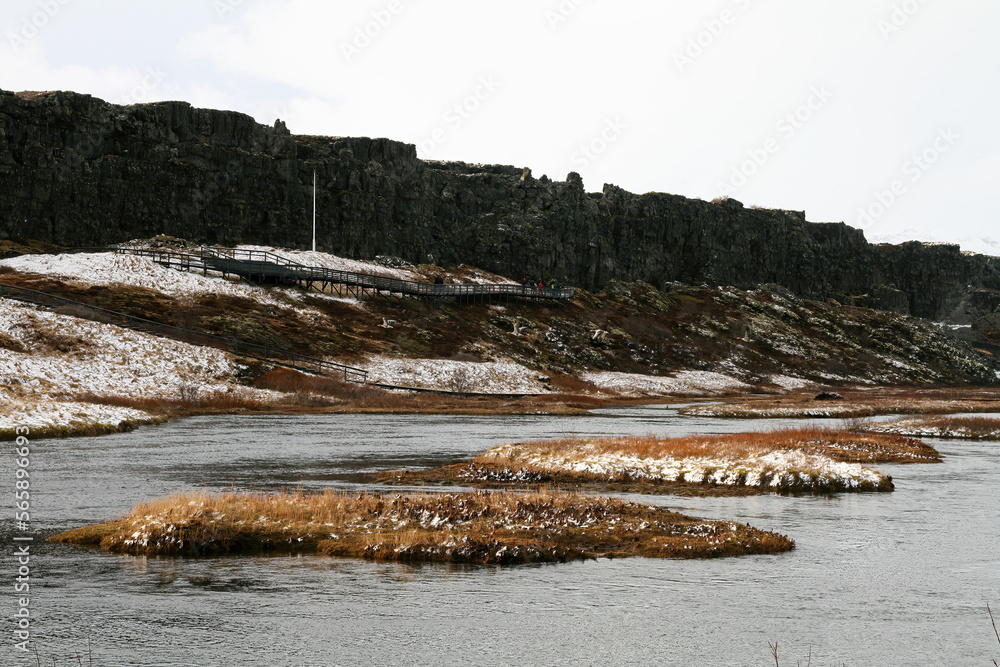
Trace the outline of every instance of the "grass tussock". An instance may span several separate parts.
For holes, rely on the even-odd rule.
[[[830,493],[842,491],[892,491],[892,478],[867,468],[862,464],[940,462],[936,450],[912,438],[891,434],[877,434],[815,428],[750,433],[680,437],[633,436],[593,439],[568,439],[528,442],[494,448],[469,462],[435,470],[393,473],[380,480],[388,483],[443,482],[479,483],[492,485],[552,484],[563,486],[594,486],[645,493],[673,493],[727,495],[753,493]]]
[[[563,561],[601,557],[704,558],[785,552],[795,547],[790,538],[732,522],[699,520],[663,509],[619,500],[552,492],[524,493],[488,492],[418,495],[328,492],[320,494],[184,494],[140,504],[130,514],[114,521],[72,530],[50,538],[54,542],[95,546],[111,552],[144,555],[194,556],[269,551],[321,552],[333,556],[389,561],[421,561],[504,564]]]
[[[3,332],[0,332],[0,348],[6,349],[18,353],[28,353],[28,350],[25,345],[18,340]]]

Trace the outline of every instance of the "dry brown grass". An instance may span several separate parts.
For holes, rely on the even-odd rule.
[[[800,450],[810,453],[826,455],[836,461],[850,463],[895,463],[940,462],[939,454],[926,444],[912,438],[891,434],[858,433],[850,430],[813,427],[718,435],[698,435],[668,438],[653,436],[626,436],[585,440],[586,444],[599,453],[626,455],[646,459],[711,457],[737,460],[776,450]],[[522,447],[543,456],[558,456],[576,451],[584,441],[576,439],[523,442]],[[476,462],[484,462],[490,459],[479,457]]]
[[[303,393],[318,394],[330,396],[342,396],[357,392],[357,386],[334,377],[310,375],[293,369],[279,367],[269,371],[256,378],[253,383],[254,387],[287,393]]]
[[[336,399],[339,404],[347,405],[357,408],[378,408],[390,411],[414,408],[421,401],[412,394],[388,391],[377,387],[348,382],[332,376],[316,376],[285,368],[276,368],[256,378],[254,387],[299,395],[321,395]]]
[[[1,331],[0,333],[0,348],[6,349],[18,353],[27,353],[28,349],[18,340]]]
[[[994,388],[944,388],[922,389],[896,389],[860,391],[837,390],[844,395],[844,400],[824,401],[814,400],[815,392],[793,394],[779,397],[734,399],[726,403],[689,406],[680,411],[684,414],[742,419],[765,418],[799,418],[822,417],[857,418],[897,414],[950,414],[968,412],[1000,412],[1000,391]]]
[[[185,414],[242,411],[258,411],[275,407],[265,401],[237,394],[218,392],[203,394],[181,392],[178,397],[151,397],[88,393],[75,395],[72,400],[82,402],[141,410],[156,415],[180,416]]]
[[[519,494],[505,492],[414,495],[352,494],[329,492],[321,494],[186,494],[144,503],[119,520],[69,531],[49,538],[56,542],[95,546],[116,553],[189,556],[267,551],[317,551],[331,555],[389,561],[428,561],[474,563],[514,563],[569,560],[605,556],[639,556],[665,558],[702,558],[783,552],[795,547],[790,538],[732,522],[704,521],[654,507],[610,499],[551,492]]]

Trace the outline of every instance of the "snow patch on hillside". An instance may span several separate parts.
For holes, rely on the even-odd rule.
[[[368,371],[369,381],[400,386],[479,393],[522,394],[547,393],[546,384],[538,379],[538,373],[511,361],[471,362],[436,359],[403,359],[384,357],[371,357],[362,362],[351,363]]]
[[[301,300],[302,292],[284,289],[267,289],[217,276],[208,276],[164,267],[147,257],[110,253],[79,253],[54,255],[24,255],[0,261],[0,266],[7,266],[18,271],[36,273],[85,285],[107,286],[118,285],[150,289],[171,296],[193,296],[213,294],[246,298],[268,305],[290,306],[290,302]]]
[[[317,267],[349,272],[380,276],[402,280],[423,281],[422,277],[409,270],[389,268],[373,262],[344,258],[334,255],[317,251],[307,251],[276,248],[268,246],[250,245],[239,245],[237,249],[269,252],[285,259],[310,267]]]
[[[677,395],[706,396],[752,390],[751,386],[733,377],[719,373],[703,371],[680,371],[672,377],[664,377],[614,372],[590,372],[581,374],[581,378],[607,391],[633,397]]]
[[[811,384],[809,381],[794,377],[783,375],[775,375],[768,378],[770,383],[778,386],[787,391],[791,391],[803,388],[808,386]]]
[[[0,349],[0,424],[14,423],[18,425],[29,419],[35,424],[66,426],[92,419],[99,424],[116,425],[123,421],[152,421],[153,417],[144,411],[78,403],[76,397],[85,394],[131,398],[178,399],[183,395],[225,394],[269,402],[282,395],[235,384],[237,366],[227,353],[211,348],[199,347],[122,328],[54,313],[6,299],[0,299],[0,331],[4,344]]]

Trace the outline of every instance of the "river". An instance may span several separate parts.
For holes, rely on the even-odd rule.
[[[719,420],[678,416],[673,409],[653,406],[599,411],[587,417],[375,415],[225,416],[192,418],[105,437],[31,442],[33,547],[31,609],[39,663],[63,665],[774,665],[768,644],[777,642],[781,665],[983,665],[1000,656],[985,604],[1000,612],[1000,444],[933,440],[946,462],[936,465],[876,466],[894,475],[895,493],[805,497],[696,498],[632,497],[707,518],[732,519],[792,536],[798,548],[783,555],[695,561],[629,559],[507,567],[382,564],[317,556],[232,557],[190,560],[128,557],[44,542],[45,535],[124,514],[142,500],[188,490],[247,490],[360,488],[370,472],[453,463],[501,442],[572,435],[722,432],[767,428],[784,422]],[[36,655],[19,655],[8,630],[3,636],[2,664],[36,664]],[[5,584],[8,628],[14,607],[12,588]],[[14,479],[9,442],[2,479]],[[13,522],[2,523],[3,544],[12,545]],[[6,557],[3,565],[13,579],[14,561]]]

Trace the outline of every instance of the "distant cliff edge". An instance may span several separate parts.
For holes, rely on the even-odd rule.
[[[664,193],[636,195],[609,184],[599,193],[586,193],[580,176],[572,172],[564,182],[535,177],[528,168],[419,160],[414,146],[385,139],[293,136],[280,121],[268,128],[243,113],[198,109],[180,101],[121,106],[72,92],[0,93],[0,238],[31,239],[70,246],[94,246],[166,234],[198,242],[225,244],[253,243],[303,248],[311,243],[312,174],[319,173],[317,244],[330,253],[360,258],[391,254],[415,263],[470,264],[513,277],[553,280],[594,290],[613,280],[643,280],[661,288],[671,281],[750,288],[774,282],[802,296],[872,306],[960,324],[972,323],[986,335],[1000,332],[1000,259],[960,252],[958,246],[920,244],[872,245],[859,230],[840,223],[808,223],[803,212],[750,209],[733,200],[712,203]]]

